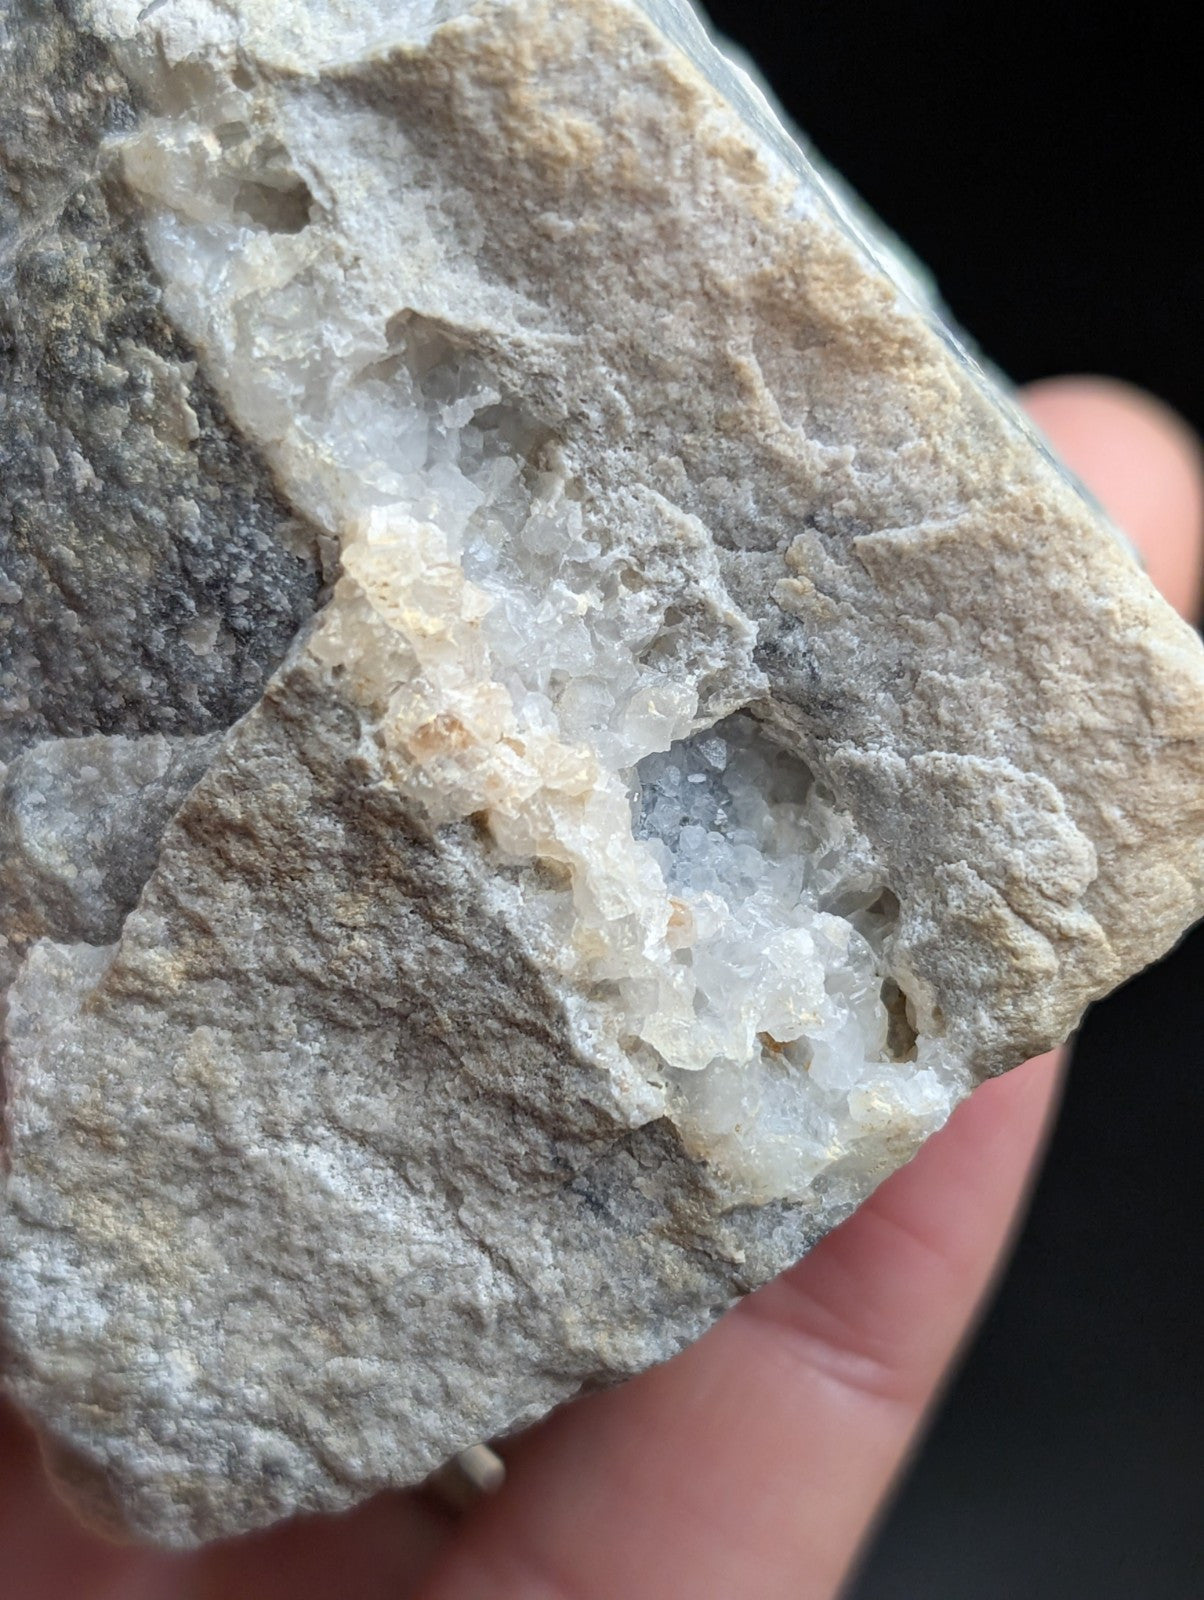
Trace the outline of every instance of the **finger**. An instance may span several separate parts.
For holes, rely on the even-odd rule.
[[[327,1600],[407,1600],[449,1531],[450,1519],[426,1500],[413,1495],[385,1494],[341,1517],[302,1517],[255,1535],[214,1545],[192,1555],[175,1555],[111,1543],[82,1526],[54,1493],[41,1469],[32,1435],[8,1407],[0,1405],[0,1592],[8,1600],[192,1600]]]
[[[383,1494],[341,1516],[305,1516],[247,1537],[213,1546],[185,1560],[180,1600],[332,1600],[404,1600],[413,1595],[453,1526],[452,1518],[415,1494]]]
[[[715,1600],[753,1592],[762,1600],[831,1600],[962,1339],[1010,1235],[1056,1092],[1056,1062],[1048,1055],[977,1091],[917,1156],[799,1266],[740,1306],[683,1356],[627,1385],[560,1412],[509,1452],[507,1488],[474,1516],[422,1595],[424,1600],[625,1600]],[[1122,509],[1118,489],[1099,482],[1162,578],[1186,604],[1190,565],[1199,558],[1199,483],[1166,464],[1184,459],[1181,424],[1161,424],[1151,401],[1116,389],[1102,398],[1092,390],[1084,404],[1109,411],[1108,454],[1132,454],[1131,483],[1148,486],[1158,521],[1136,495]],[[1095,456],[1077,444],[1077,415],[1037,400],[1042,424],[1082,474],[1095,479]]]
[[[45,1600],[51,1596],[72,1596],[74,1600],[158,1600],[162,1559],[150,1553],[126,1551],[99,1539],[80,1524],[52,1492],[43,1473],[32,1433],[8,1406],[0,1402],[0,1588],[5,1600]]]
[[[1050,379],[1030,387],[1023,396],[1027,411],[1053,442],[1060,457],[1089,486],[1116,523],[1127,531],[1142,552],[1151,579],[1181,613],[1193,618],[1198,614],[1201,588],[1201,542],[1204,531],[1204,491],[1200,441],[1178,415],[1150,395],[1114,380],[1092,377]]]

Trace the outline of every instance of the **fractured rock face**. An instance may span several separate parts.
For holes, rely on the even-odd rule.
[[[6,1386],[42,1425],[62,1477],[87,1513],[113,1530],[181,1545],[419,1479],[455,1451],[667,1356],[847,1214],[982,1078],[1065,1036],[1089,1000],[1162,951],[1204,905],[1204,652],[950,334],[890,242],[864,232],[685,8],[624,0],[485,0],[475,5],[95,0],[62,10],[7,0],[1,127],[13,194],[0,264],[10,295],[5,452],[5,778],[0,821],[6,971],[7,1188],[0,1230],[0,1333]]]

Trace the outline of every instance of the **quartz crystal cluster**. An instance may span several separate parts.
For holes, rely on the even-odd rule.
[[[1204,651],[946,325],[920,271],[786,132],[760,89],[677,0],[0,0],[0,473],[0,973],[6,1103],[0,1217],[0,1381],[40,1425],[54,1469],[86,1515],[113,1531],[179,1546],[420,1479],[457,1451],[667,1356],[845,1216],[984,1077],[1065,1036],[1088,1001],[1164,950],[1204,906]]]

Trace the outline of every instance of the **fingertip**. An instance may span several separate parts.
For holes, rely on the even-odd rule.
[[[1181,614],[1194,619],[1200,610],[1202,553],[1204,549],[1204,461],[1198,436],[1176,412],[1148,393],[1118,380],[1092,376],[1047,379],[1027,387],[1020,395],[1026,410],[1049,439],[1056,453],[1088,486],[1120,528],[1125,530],[1141,551],[1152,581]]]
[[[971,1101],[959,1109],[958,1115],[965,1115],[969,1107],[991,1102],[993,1108],[1006,1105],[1006,1115],[1025,1124],[1035,1118],[1037,1123],[1049,1119],[1057,1103],[1069,1054],[1069,1045],[1063,1045],[1028,1060],[1016,1068],[982,1084]]]

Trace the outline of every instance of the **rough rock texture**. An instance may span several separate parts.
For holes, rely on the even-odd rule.
[[[161,833],[216,751],[218,736],[172,739],[152,734],[134,740],[117,735],[46,741],[33,747],[9,765],[0,788],[0,893],[3,897],[5,932],[10,941],[26,944],[40,938],[100,945],[119,938],[125,919],[154,868]]]
[[[950,333],[890,241],[866,233],[681,5],[625,0],[292,0],[100,0],[58,7],[8,0],[1,15],[7,373],[2,404],[6,693],[0,863],[8,971],[6,1197],[0,1224],[0,1316],[5,1385],[42,1425],[61,1476],[86,1511],[111,1529],[179,1545],[418,1479],[456,1450],[668,1355],[847,1213],[982,1078],[1065,1036],[1089,1000],[1162,951],[1204,906],[1204,651]],[[322,550],[339,574],[317,615]]]
[[[161,290],[147,258],[131,198],[99,158],[101,141],[136,121],[129,90],[100,40],[76,32],[51,0],[2,0],[0,16],[0,604],[0,762],[38,738],[89,733],[201,732],[226,726],[252,703],[313,604],[318,584],[313,534],[299,527],[258,460],[232,429],[188,346],[163,313]]]

